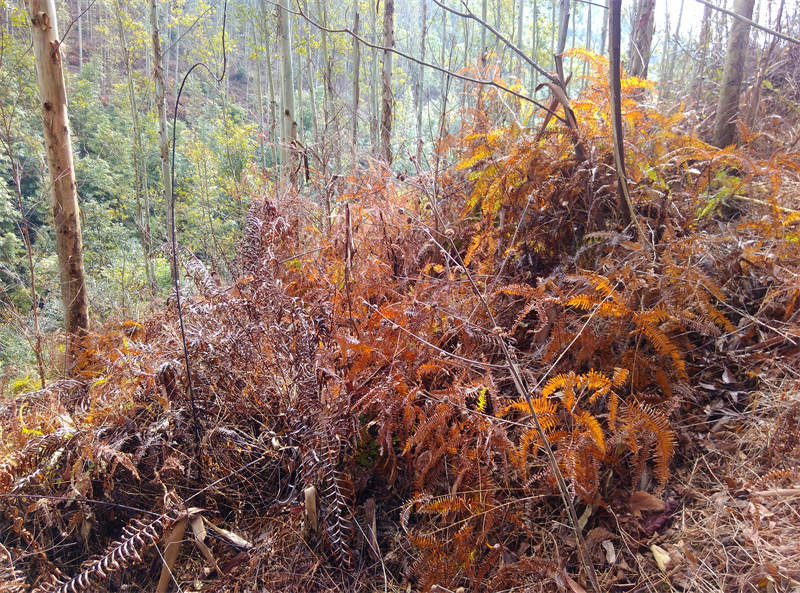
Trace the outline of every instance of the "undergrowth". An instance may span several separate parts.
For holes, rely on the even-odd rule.
[[[401,180],[378,168],[348,178],[332,217],[310,214],[294,190],[274,200],[254,195],[238,254],[236,281],[221,287],[191,254],[183,256],[196,293],[184,305],[193,394],[190,402],[173,302],[144,322],[109,325],[86,337],[75,377],[4,402],[0,472],[0,568],[37,591],[55,590],[83,571],[112,591],[124,583],[151,583],[162,560],[143,551],[190,505],[223,534],[206,547],[216,564],[187,548],[173,569],[178,580],[194,577],[192,566],[204,562],[203,591],[369,589],[409,582],[421,592],[439,587],[494,591],[524,584],[531,591],[577,586],[580,570],[553,474],[525,401],[516,393],[501,345],[504,341],[532,389],[533,407],[589,532],[613,527],[612,518],[633,493],[663,497],[680,444],[681,417],[708,403],[697,377],[712,365],[726,365],[749,381],[758,381],[759,363],[798,354],[798,260],[800,157],[797,153],[755,157],[742,149],[715,150],[696,137],[683,113],[664,115],[645,101],[650,84],[637,79],[623,80],[627,160],[636,213],[648,234],[649,249],[636,241],[616,190],[604,59],[581,53],[595,72],[574,106],[580,137],[555,120],[539,131],[514,120],[501,129],[488,126],[508,107],[491,92],[482,93],[458,136],[445,138],[439,150],[460,155],[456,165],[437,176],[427,173]],[[73,591],[90,587],[88,578],[73,580]],[[115,563],[91,557],[116,551]]]

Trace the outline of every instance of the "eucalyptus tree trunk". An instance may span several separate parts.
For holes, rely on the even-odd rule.
[[[267,167],[266,162],[266,149],[265,142],[266,128],[264,114],[264,95],[263,88],[262,59],[259,52],[255,58],[256,66],[257,100],[258,104],[258,126],[259,148],[261,171],[262,178],[265,175]]]
[[[309,93],[309,103],[312,120],[314,144],[319,143],[319,126],[317,114],[316,103],[315,79],[312,58],[312,53],[309,47],[306,53],[306,71]],[[342,151],[335,151],[339,154]]]
[[[631,54],[629,58],[629,71],[632,76],[646,78],[651,54],[651,47],[654,30],[655,0],[640,0],[634,16],[631,44]]]
[[[281,0],[277,8],[278,24],[278,34],[280,46],[281,64],[281,107],[282,111],[281,124],[281,170],[284,181],[294,182],[293,162],[291,156],[293,152],[296,131],[294,97],[294,87],[291,48],[291,32],[288,9],[288,0]]]
[[[517,16],[517,26],[516,43],[519,48],[524,50],[523,35],[523,24],[525,0],[519,0],[519,4]],[[519,76],[521,81],[523,76],[524,62],[521,57],[518,56],[517,63],[518,61]]]
[[[533,0],[532,28],[531,35],[531,49],[533,61],[538,61],[539,38],[538,31],[538,20],[539,16],[538,9],[538,0]],[[535,95],[535,90],[538,83],[538,73],[532,65],[530,68],[531,90],[531,96]]]
[[[177,103],[177,96],[180,84],[179,79],[179,66],[180,52],[181,34],[180,29],[176,29],[176,34],[177,38],[175,43],[174,54],[174,66],[173,89],[174,94],[173,99],[173,104]]]
[[[601,18],[602,23],[601,30],[601,40],[600,45],[601,51],[604,51],[606,47],[606,42],[608,30],[609,18]]]
[[[154,58],[153,63],[153,75],[155,83],[155,106],[158,114],[159,128],[159,149],[161,168],[161,177],[164,194],[166,230],[165,236],[171,251],[172,244],[170,240],[173,225],[171,204],[172,194],[172,184],[170,164],[170,141],[168,133],[166,98],[166,90],[163,57],[161,46],[157,5],[157,0],[150,0],[150,16],[151,34]],[[177,275],[174,258],[170,252],[169,260],[171,279],[173,284]]]
[[[65,328],[68,338],[66,351],[67,371],[71,372],[76,348],[75,339],[86,332],[88,325],[88,306],[83,258],[83,251],[80,219],[70,135],[66,93],[63,74],[54,0],[26,0],[32,31],[32,41],[41,100],[43,129],[47,161],[51,182],[54,222],[62,299],[65,315]]]
[[[565,50],[569,26],[570,4],[570,0],[560,0],[559,4],[558,29],[558,44],[553,53],[554,62],[556,66],[556,70],[563,85],[567,84],[563,69],[563,54]]]
[[[692,95],[694,102],[698,102],[703,94],[704,88],[704,82],[706,63],[710,38],[710,32],[711,6],[705,5],[701,28],[700,41],[700,50],[699,65],[694,78]]]
[[[421,159],[423,143],[422,134],[423,94],[423,85],[424,69],[420,64],[416,72],[415,90],[414,94],[416,106],[416,162],[421,165]],[[425,41],[427,33],[427,0],[421,0],[422,9],[421,14],[420,58],[423,62],[425,60],[426,50],[426,46]]]
[[[587,50],[591,52],[593,47],[592,40],[592,6],[590,3],[588,6],[586,23],[585,44]],[[586,77],[588,73],[589,65],[588,60],[584,60],[583,76],[584,76],[582,87],[584,89],[588,81],[587,81]]]
[[[304,112],[303,67],[301,56],[302,52],[298,51],[298,56],[297,62],[292,64],[297,71],[296,79],[293,81],[296,85],[297,96],[296,109],[294,115],[294,119],[296,130],[293,139],[297,140],[299,147],[305,143]],[[303,37],[301,29],[303,21],[299,21],[295,26],[289,26],[290,51],[295,51],[299,50]],[[305,47],[306,53],[309,47]],[[288,15],[287,19],[292,19]],[[292,37],[297,36],[296,40]]]
[[[759,60],[756,79],[752,87],[753,91],[749,106],[749,110],[745,117],[746,124],[749,128],[753,126],[757,118],[760,105],[761,89],[766,71],[769,67],[771,62],[773,53],[776,47],[778,40],[777,36],[772,38],[766,51]],[[774,27],[776,31],[781,32],[781,20],[784,8],[785,0],[780,0]],[[770,13],[767,17],[771,19],[771,2],[770,5]]]
[[[383,79],[382,84],[381,139],[382,155],[388,165],[392,164],[391,139],[393,116],[393,101],[391,84],[392,78],[392,52],[387,49],[394,47],[394,0],[384,0],[383,45],[384,49],[383,56],[382,73]]]
[[[750,24],[738,19],[733,19],[717,109],[712,143],[716,146],[721,148],[732,144],[735,139],[735,122],[738,113],[740,92],[749,37]],[[751,19],[755,0],[734,0],[734,11],[747,19]]]
[[[360,95],[360,43],[354,35],[352,42],[353,82],[352,80],[352,104],[353,109],[351,143],[351,170],[355,170],[357,163],[358,114]],[[358,0],[354,0],[354,18],[353,31],[355,35],[358,35],[359,29],[359,23]]]
[[[377,68],[378,58],[377,48],[372,48],[370,68],[370,94],[369,98],[370,104],[370,142],[372,153],[377,155],[379,148],[378,115],[378,100],[377,96],[378,80]],[[370,25],[374,44],[379,44],[377,25],[378,2],[373,7],[370,1],[369,15],[370,13]]]
[[[674,73],[674,69],[677,53],[676,48],[673,46],[668,58],[666,54],[664,59],[668,60],[667,72],[665,78],[666,83],[671,84]],[[674,45],[677,45],[678,36],[680,31],[685,4],[685,0],[681,0],[681,2],[677,22],[673,39],[677,42]]]
[[[481,32],[480,53],[479,62],[481,66],[485,65],[485,55],[487,51],[487,43],[486,36],[487,30],[485,26],[480,26]],[[482,0],[481,5],[481,18],[484,24],[488,22],[488,0]]]
[[[333,87],[332,66],[329,54],[328,43],[328,36],[326,30],[321,30],[320,34],[323,59],[323,85],[324,89],[323,100],[323,108],[324,128],[327,136],[327,129],[330,125],[332,138],[338,139],[339,132],[338,118],[334,117],[333,98]],[[317,17],[324,28],[327,27],[327,10],[320,0],[316,0]],[[336,173],[339,173],[341,166],[341,152],[336,146],[332,146],[336,165]]]
[[[261,4],[261,13],[262,33],[264,37],[267,78],[270,111],[269,120],[269,139],[271,147],[272,163],[273,167],[277,164],[278,158],[276,147],[277,105],[272,68],[272,58],[270,38],[270,29],[267,20],[267,15],[266,4],[269,0],[264,0]]]
[[[155,280],[150,255],[152,251],[150,220],[150,203],[142,145],[141,132],[138,115],[138,108],[133,80],[133,76],[130,53],[127,44],[124,25],[122,18],[122,9],[121,2],[115,2],[117,24],[127,82],[132,124],[132,158],[134,170],[134,187],[138,218],[137,224],[144,256],[145,275],[151,295],[155,294]]]
[[[83,19],[81,14],[82,10],[82,0],[77,0],[78,39],[79,61],[79,71],[82,66],[83,62]]]

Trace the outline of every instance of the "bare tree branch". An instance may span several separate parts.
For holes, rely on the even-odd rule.
[[[436,5],[452,14],[475,21],[488,30],[538,72],[552,82],[557,82],[557,78],[545,70],[535,62],[531,58],[491,25],[484,20],[478,17],[464,4],[466,12],[459,11],[447,6],[439,0],[432,0]]]
[[[559,120],[566,124],[566,120],[543,104],[523,94],[509,88],[492,80],[483,80],[460,74],[431,63],[426,62],[399,50],[372,43],[357,35],[350,28],[341,28],[337,29],[325,27],[313,20],[304,13],[302,8],[298,3],[296,11],[289,10],[292,14],[300,16],[310,24],[320,30],[330,33],[341,33],[350,35],[364,45],[371,48],[391,52],[419,65],[424,66],[461,80],[481,85],[493,87],[510,94],[520,99],[531,103],[554,116]],[[553,77],[547,73],[548,79]]]
[[[736,19],[746,23],[755,28],[792,43],[800,45],[800,40],[790,36],[786,35],[775,30],[759,24],[754,21],[725,8],[720,7],[706,0],[695,0],[698,2],[715,10],[719,11]]]

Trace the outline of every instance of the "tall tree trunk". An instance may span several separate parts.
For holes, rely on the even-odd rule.
[[[394,47],[394,0],[384,0],[383,36],[383,47],[388,48],[383,51],[382,77],[382,94],[381,131],[381,145],[382,155],[388,165],[392,164],[391,139],[393,116],[393,100],[391,84],[392,78],[392,52],[387,50]]]
[[[173,104],[177,103],[177,96],[180,84],[179,77],[179,61],[180,57],[181,33],[179,28],[176,28],[176,34],[177,38],[175,43],[174,56],[174,66],[173,89],[174,94],[173,99]]]
[[[650,59],[652,38],[654,32],[655,0],[640,0],[634,16],[631,44],[631,54],[629,58],[629,71],[632,76],[646,78]]]
[[[353,115],[351,124],[352,128],[351,139],[351,170],[355,170],[357,163],[358,114],[359,101],[360,97],[360,86],[359,82],[360,72],[360,43],[354,36],[352,51],[353,72],[352,91]],[[353,31],[358,36],[359,23],[358,0],[354,0],[354,18]],[[328,212],[329,217],[330,219],[330,212]],[[331,206],[328,206],[329,211]]]
[[[608,28],[609,20],[607,17],[601,19],[602,23],[601,30],[601,38],[600,47],[602,52],[606,47],[606,43]]]
[[[749,109],[746,115],[745,120],[747,126],[752,127],[756,120],[760,105],[760,97],[761,89],[766,70],[770,65],[771,60],[778,41],[778,37],[773,37],[769,44],[768,48],[759,61],[756,79],[753,85],[753,91],[752,96],[749,102]],[[784,8],[785,0],[780,0],[774,29],[779,32],[781,31],[781,20]],[[771,20],[771,14],[767,17]],[[769,6],[771,12],[771,2]]]
[[[677,22],[673,39],[677,42],[674,45],[672,51],[669,56],[664,56],[668,61],[667,73],[664,82],[670,85],[673,79],[676,57],[678,53],[674,47],[677,46],[678,36],[680,31],[684,9],[685,0],[681,0],[681,2]]]
[[[377,65],[378,63],[378,54],[376,48],[372,48],[370,70],[370,95],[369,99],[370,103],[370,140],[371,150],[373,154],[377,154],[379,150],[378,109],[378,99],[377,95],[378,83]],[[369,12],[373,43],[379,45],[379,38],[377,26],[378,2],[373,5],[371,1]]]
[[[560,0],[559,4],[558,31],[558,44],[553,53],[554,61],[559,78],[560,78],[563,86],[567,83],[563,69],[563,59],[562,55],[565,51],[568,32],[569,28],[570,0]]]
[[[487,47],[486,34],[487,30],[485,26],[481,26],[481,38],[479,62],[481,66],[485,65],[485,55],[487,51]],[[481,18],[484,24],[488,22],[488,0],[482,0],[481,5]]]
[[[281,62],[281,93],[282,101],[281,107],[282,111],[281,124],[281,168],[284,181],[294,182],[294,165],[292,157],[296,131],[294,97],[294,87],[291,48],[291,32],[288,9],[288,0],[282,0],[278,6],[278,34],[280,46]]]
[[[130,54],[127,44],[124,25],[122,18],[122,5],[118,0],[115,4],[116,10],[116,17],[127,82],[132,123],[132,156],[134,171],[134,186],[137,211],[139,218],[137,222],[144,258],[145,274],[149,290],[151,295],[155,294],[155,283],[152,263],[150,257],[152,250],[150,219],[150,204],[138,114],[138,107],[136,98]]]
[[[416,71],[416,77],[414,94],[416,111],[416,162],[420,165],[423,145],[422,132],[423,94],[423,85],[424,69],[420,64]],[[421,61],[425,61],[426,47],[425,41],[427,33],[427,0],[421,0],[422,9],[421,14],[420,56]]]
[[[697,103],[701,98],[703,94],[704,80],[707,57],[710,39],[710,34],[711,6],[705,5],[701,28],[700,41],[700,50],[699,65],[695,75],[692,94],[694,102]]]
[[[533,0],[532,30],[531,31],[531,46],[532,58],[534,62],[538,62],[539,37],[538,32],[538,20],[539,16],[538,11],[538,0]],[[532,65],[530,68],[530,76],[531,96],[534,96],[536,87],[538,84],[538,72]]]
[[[330,125],[331,131],[330,137],[338,139],[338,131],[339,129],[338,118],[334,117],[333,99],[334,95],[333,88],[332,66],[329,54],[328,43],[328,36],[326,31],[322,30],[320,33],[323,58],[323,85],[324,87],[323,108],[324,127],[328,138],[327,130]],[[317,17],[323,26],[327,28],[327,11],[321,0],[317,0],[316,4],[317,12]],[[335,173],[339,174],[341,165],[340,149],[334,144],[331,148],[334,154],[335,164]]]
[[[735,18],[731,26],[731,30],[714,126],[714,131],[712,143],[716,146],[721,148],[733,143],[735,139],[735,122],[738,113],[740,92],[749,37],[750,24]],[[735,0],[734,11],[747,19],[751,19],[755,0]]]
[[[75,339],[88,329],[88,309],[80,218],[73,161],[67,104],[54,0],[26,0],[31,24],[34,55],[41,100],[43,128],[47,160],[51,181],[54,222],[62,298],[65,314],[65,327],[68,338],[66,353],[67,371],[71,372],[76,348]]]
[[[78,46],[79,54],[78,69],[80,70],[82,66],[83,62],[83,19],[81,15],[82,8],[82,4],[81,0],[77,0],[78,40]]]
[[[586,30],[585,37],[585,46],[588,51],[592,51],[592,4],[589,4],[587,8]],[[584,60],[582,89],[588,84],[587,76],[589,71],[589,64],[588,60]]]
[[[267,21],[267,13],[266,4],[268,0],[264,0],[261,4],[261,13],[262,33],[264,37],[267,78],[270,105],[269,126],[269,139],[271,147],[272,164],[273,168],[277,163],[278,159],[276,148],[277,106],[272,68],[272,58],[270,38],[270,28]]]
[[[259,148],[261,171],[262,178],[266,173],[267,166],[266,163],[266,151],[265,140],[266,130],[264,114],[264,96],[263,87],[262,64],[262,58],[259,52],[255,57],[256,69],[257,99],[258,109],[258,126]]]
[[[172,195],[172,184],[170,164],[170,140],[168,132],[166,97],[166,88],[164,72],[164,63],[160,38],[157,0],[150,0],[150,14],[151,36],[153,51],[153,75],[155,83],[155,106],[158,114],[159,128],[159,149],[161,168],[161,177],[164,195],[164,206],[166,226],[165,231],[166,242],[171,248],[172,244],[170,240],[173,223],[171,203]],[[177,273],[174,259],[170,253],[169,261],[171,280],[174,284]]]
[[[525,4],[525,0],[519,0],[519,4],[517,16],[517,26],[516,43],[519,48],[524,50],[523,33],[524,8]],[[523,76],[524,62],[520,56],[517,60],[520,80],[522,80]]]

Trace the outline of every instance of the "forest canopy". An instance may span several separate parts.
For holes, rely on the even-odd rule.
[[[0,0],[0,592],[75,593],[86,591],[566,591],[796,591],[800,585],[800,112],[800,4],[783,0],[354,0],[336,4],[318,0],[148,0]]]

